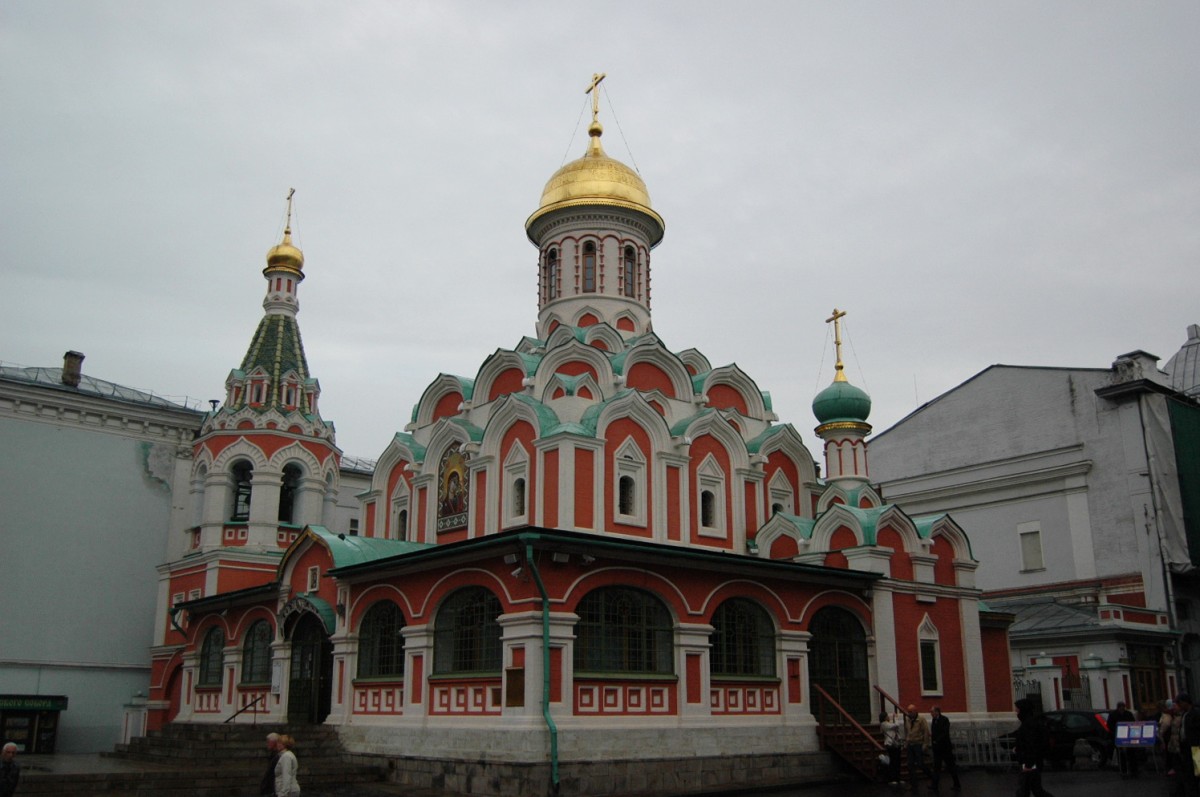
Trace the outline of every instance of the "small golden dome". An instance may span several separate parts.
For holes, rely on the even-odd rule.
[[[290,227],[285,230],[282,242],[269,250],[267,254],[267,267],[263,271],[283,270],[290,271],[302,278],[304,258],[302,251],[293,245],[291,239]]]
[[[593,121],[589,128],[590,143],[584,156],[563,166],[546,183],[538,209],[526,221],[527,232],[536,220],[557,209],[583,205],[605,205],[625,208],[641,212],[651,217],[657,228],[650,243],[655,246],[662,239],[664,224],[660,216],[653,210],[645,183],[635,171],[619,161],[607,156],[600,142],[603,129],[599,121]]]

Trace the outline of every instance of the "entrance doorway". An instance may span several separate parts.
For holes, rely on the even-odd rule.
[[[865,724],[872,722],[870,687],[868,671],[866,633],[857,617],[847,610],[835,607],[826,607],[817,612],[810,624],[809,663],[810,684],[821,687],[858,721]],[[819,705],[819,694],[812,688],[810,698],[810,706]]]
[[[287,716],[289,723],[322,723],[330,712],[333,662],[332,645],[320,619],[310,611],[299,616],[292,630],[291,639],[292,644]]]

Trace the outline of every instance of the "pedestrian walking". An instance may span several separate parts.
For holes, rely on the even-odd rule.
[[[894,713],[890,715],[885,711],[880,711],[879,720],[884,745],[889,762],[884,771],[884,778],[890,786],[900,786],[901,757],[903,752],[903,734],[901,725]]]
[[[11,797],[15,794],[20,778],[20,765],[15,759],[18,747],[15,743],[7,742],[0,751],[0,797]]]
[[[906,729],[905,740],[907,748],[910,785],[913,791],[918,790],[916,770],[920,769],[933,784],[935,779],[924,759],[924,749],[930,746],[931,736],[928,723],[918,712],[915,705],[911,704],[907,707],[905,725]]]
[[[1177,781],[1172,794],[1184,797],[1198,797],[1198,786],[1196,770],[1194,763],[1195,757],[1200,746],[1200,708],[1193,705],[1190,695],[1182,692],[1174,698],[1179,710],[1180,749],[1179,754],[1180,760],[1177,769]]]
[[[932,718],[930,725],[933,771],[932,788],[937,790],[943,769],[952,776],[953,783],[952,788],[955,792],[961,790],[961,786],[952,742],[950,734],[950,720],[942,714],[940,707],[936,706],[931,710]]]
[[[1179,761],[1179,721],[1177,716],[1176,703],[1172,700],[1168,699],[1163,702],[1158,724],[1158,734],[1157,743],[1163,752],[1168,776],[1175,776]]]
[[[272,797],[276,794],[275,785],[275,769],[283,748],[279,743],[280,735],[276,733],[269,733],[266,738],[268,757],[268,762],[260,784],[259,795],[268,795]]]
[[[275,792],[276,797],[298,797],[301,791],[298,779],[298,762],[293,750],[295,742],[289,734],[279,735],[278,743],[281,748],[274,772]]]
[[[1021,724],[1015,734],[1015,752],[1020,769],[1016,793],[1016,797],[1054,797],[1042,787],[1041,778],[1044,757],[1047,744],[1047,733],[1039,712],[1027,697],[1016,701],[1017,715]]]

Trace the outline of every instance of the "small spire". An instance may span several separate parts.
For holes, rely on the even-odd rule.
[[[603,132],[603,127],[598,120],[599,106],[598,85],[606,77],[606,73],[595,73],[585,93],[592,93],[592,110],[593,118],[588,130],[590,141],[587,153],[588,157],[601,157],[605,154],[599,139]]]
[[[841,347],[842,343],[840,333],[840,319],[846,315],[846,311],[840,311],[835,307],[830,318],[826,319],[826,323],[834,323],[836,358],[835,373],[834,382],[844,382],[848,381],[844,374],[844,368]]]

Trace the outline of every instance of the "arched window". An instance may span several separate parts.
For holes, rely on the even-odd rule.
[[[295,506],[301,478],[303,474],[301,467],[293,462],[284,466],[281,486],[278,515],[279,523],[293,523],[295,516]]]
[[[761,606],[746,599],[736,598],[722,603],[714,613],[710,652],[710,670],[713,676],[772,676],[776,675],[775,660],[775,640],[774,627],[768,614]]]
[[[636,297],[636,254],[633,246],[626,246],[624,250],[623,265],[624,282],[623,286],[625,297]]]
[[[716,513],[715,494],[710,490],[704,490],[701,495],[701,526],[705,528],[716,528]]]
[[[222,681],[223,651],[225,643],[225,637],[223,631],[218,627],[214,627],[207,632],[202,645],[199,666],[197,686],[220,686]]]
[[[246,635],[243,646],[242,669],[242,684],[262,684],[271,682],[271,645],[273,634],[270,623],[265,620],[260,620],[253,623]]]
[[[403,509],[398,513],[397,520],[397,537],[401,540],[408,540],[408,509]]]
[[[548,250],[546,257],[545,278],[545,295],[547,300],[551,300],[557,297],[558,293],[558,281],[559,271],[558,252],[556,248],[552,248]]]
[[[596,288],[596,244],[590,241],[584,244],[583,253],[582,276],[582,292],[595,292]]]
[[[438,610],[435,622],[434,657],[434,673],[501,673],[502,663],[501,629],[497,619],[501,611],[501,602],[489,591],[481,587],[468,587],[453,593]]]
[[[653,595],[639,590],[617,587],[594,590],[581,600],[576,610],[580,619],[576,626],[575,667],[577,672],[602,673],[673,673],[673,633],[671,617],[666,607]]]
[[[784,511],[784,506],[779,503],[773,503],[771,509],[771,514],[772,516],[779,513]]]
[[[623,515],[633,515],[636,511],[636,483],[634,478],[629,475],[621,475],[619,482],[619,513]]]
[[[404,619],[398,606],[389,600],[382,600],[372,606],[366,613],[360,627],[357,677],[362,678],[403,678],[405,664],[403,631]]]
[[[524,478],[518,478],[513,482],[512,495],[512,514],[515,516],[521,516],[525,515],[526,496],[526,483]]]
[[[248,521],[251,502],[253,466],[249,461],[239,460],[233,464],[231,469],[233,482],[233,499],[230,519],[234,521]]]

